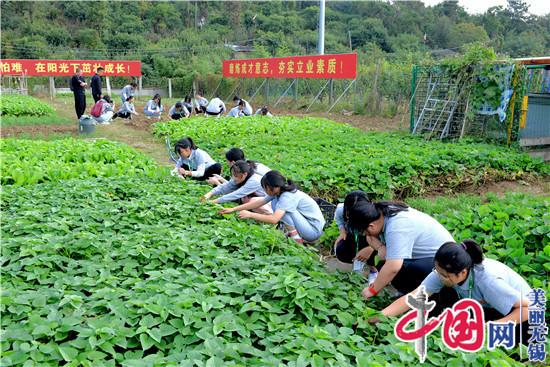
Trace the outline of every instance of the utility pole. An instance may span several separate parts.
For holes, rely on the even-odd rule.
[[[317,50],[319,55],[323,55],[324,53],[324,36],[325,14],[325,0],[320,0],[319,25],[318,23],[318,45]]]

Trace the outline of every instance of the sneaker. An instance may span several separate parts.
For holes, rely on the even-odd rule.
[[[374,271],[370,270],[368,276],[368,284],[369,286],[373,284],[375,281],[378,275],[378,271]]]

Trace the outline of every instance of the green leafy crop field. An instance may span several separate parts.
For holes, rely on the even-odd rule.
[[[436,141],[428,141],[408,135],[392,133],[366,133],[350,126],[319,118],[276,117],[272,118],[213,118],[205,119],[200,117],[187,120],[156,124],[154,131],[157,136],[168,135],[173,141],[190,135],[200,148],[207,150],[216,159],[224,163],[224,152],[233,146],[242,148],[249,159],[257,160],[282,172],[299,183],[304,190],[318,196],[343,199],[346,193],[353,190],[361,189],[378,197],[407,197],[435,190],[458,189],[464,186],[477,186],[487,181],[508,179],[515,180],[531,175],[548,175],[550,168],[540,160],[536,160],[518,151],[492,145],[463,142],[449,144]]]
[[[13,94],[3,94],[0,98],[0,116],[4,117],[7,116],[44,116],[54,114],[54,109],[48,104],[43,102],[36,98],[30,96]]]
[[[2,173],[1,181],[3,185],[25,185],[82,177],[109,177],[119,175],[130,176],[134,174],[154,171],[157,167],[152,159],[139,153],[125,145],[105,140],[87,141],[75,139],[63,139],[51,141],[11,139],[1,139],[0,144],[0,166]]]
[[[2,358],[1,365],[80,366],[223,366],[380,366],[397,363],[415,363],[417,359],[413,345],[398,342],[393,336],[393,322],[384,322],[373,328],[365,320],[375,312],[359,297],[362,281],[356,274],[328,274],[309,250],[285,240],[275,229],[217,215],[217,207],[199,204],[197,192],[204,192],[204,187],[191,182],[168,178],[134,176],[53,182],[22,187],[13,186],[4,188],[2,204],[3,221],[11,225],[2,227]],[[446,350],[438,337],[429,337],[430,352],[425,365],[478,366],[496,360],[519,366],[501,350],[467,355]]]

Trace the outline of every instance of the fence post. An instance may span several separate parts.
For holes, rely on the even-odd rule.
[[[409,107],[410,111],[410,132],[412,133],[414,126],[415,103],[416,82],[417,74],[417,69],[416,65],[413,65],[412,69],[411,88],[412,98],[411,98]]]
[[[55,86],[54,77],[49,77],[49,85],[50,99],[53,100],[55,96],[56,92],[55,90]]]
[[[168,97],[171,98],[172,98],[172,79],[170,78],[168,78]]]
[[[332,105],[334,97],[334,83],[333,79],[330,79],[329,86],[329,105]]]
[[[264,92],[264,105],[269,105],[269,86],[270,78],[266,78],[266,80]]]
[[[137,97],[139,95],[139,91],[143,90],[142,89],[142,76],[140,76],[139,79],[138,83],[139,85],[138,89],[140,90],[135,92]]]
[[[107,93],[110,97],[111,95],[111,90],[110,79],[107,75],[106,79]]]
[[[298,78],[295,78],[294,93],[294,97],[295,105],[294,107],[296,108],[298,104]]]

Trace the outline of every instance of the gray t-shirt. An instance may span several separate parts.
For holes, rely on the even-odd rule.
[[[335,211],[334,215],[334,219],[339,229],[345,228],[346,224],[344,218],[344,205],[343,203],[339,203],[336,208]]]
[[[308,195],[300,190],[296,190],[295,192],[285,192],[278,196],[266,196],[265,200],[267,203],[273,201],[272,205],[274,213],[278,209],[284,210],[287,213],[293,213],[298,212],[314,227],[319,231],[322,231],[325,224],[325,220],[321,211],[317,203]]]
[[[531,288],[523,278],[511,268],[504,264],[492,259],[484,259],[482,263],[474,266],[473,277],[473,281],[471,281],[472,275],[472,271],[462,285],[456,285],[453,287],[461,298],[470,298],[470,284],[472,284],[471,298],[475,299],[481,303],[483,307],[495,309],[502,314],[506,315],[510,313],[515,302],[522,297],[527,298]],[[421,284],[425,286],[426,292],[430,294],[438,293],[444,286],[436,272],[432,271],[424,280]]]
[[[262,176],[256,173],[254,173],[246,182],[245,184],[240,187],[236,184],[234,180],[232,179],[227,182],[212,189],[211,192],[213,195],[217,196],[224,195],[217,199],[219,203],[233,201],[249,196],[260,197],[264,197],[267,195],[261,185],[261,180]]]
[[[408,210],[400,212],[392,217],[386,217],[384,221],[384,236],[387,250],[386,255],[386,259],[390,260],[395,259],[417,259],[430,257],[434,257],[438,249],[446,242],[454,242],[453,237],[437,220],[426,214],[409,207]]]
[[[181,168],[182,164],[187,164],[192,172],[192,177],[202,177],[206,169],[216,163],[210,156],[208,153],[201,149],[197,148],[198,149],[193,150],[189,158],[180,157],[176,163],[175,168]]]

